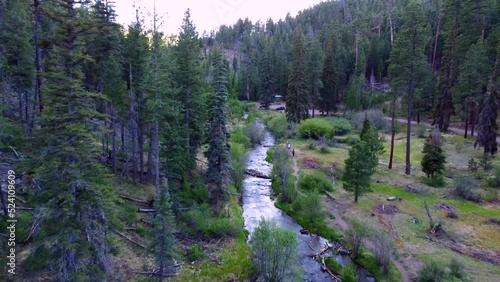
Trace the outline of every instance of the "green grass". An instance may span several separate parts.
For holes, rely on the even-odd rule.
[[[403,281],[401,273],[392,262],[389,271],[389,273],[384,275],[381,270],[376,261],[374,256],[370,251],[362,250],[361,254],[355,260],[356,263],[362,266],[366,269],[368,275],[372,275],[379,281],[385,281],[389,282],[398,281]]]

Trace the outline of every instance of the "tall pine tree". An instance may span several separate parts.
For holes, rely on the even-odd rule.
[[[295,35],[295,41],[291,67],[288,79],[288,84],[286,102],[286,112],[287,120],[292,123],[298,123],[309,116],[309,98],[305,71],[306,65],[305,59],[306,54],[305,49],[305,39],[302,30],[298,28]]]

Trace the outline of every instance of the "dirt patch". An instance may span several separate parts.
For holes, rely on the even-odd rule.
[[[492,224],[499,225],[500,227],[500,218],[488,218],[490,219],[486,220],[486,223],[488,224]]]
[[[303,158],[301,161],[301,167],[305,169],[316,169],[320,168],[320,166],[316,160],[312,158]]]
[[[393,205],[379,204],[378,204],[373,207],[373,209],[374,211],[380,214],[394,215],[395,214],[399,212],[399,208]]]

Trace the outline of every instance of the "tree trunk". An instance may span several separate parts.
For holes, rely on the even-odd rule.
[[[358,193],[359,192],[355,191],[355,201],[353,202],[357,203],[358,201]]]
[[[110,123],[111,131],[112,137],[111,135],[112,143],[112,147],[111,158],[113,174],[116,175],[117,171],[117,152],[116,139],[115,120],[115,116],[116,114],[115,109],[113,103],[111,103],[111,118]]]
[[[438,45],[439,36],[440,32],[440,26],[441,18],[442,17],[438,16],[438,20],[435,37],[434,47],[432,61],[432,72],[434,73],[436,69],[436,60]],[[439,14],[439,11],[438,12]]]
[[[35,55],[36,76],[35,85],[35,99],[38,99],[39,112],[41,113],[43,110],[42,96],[41,92],[42,82],[41,76],[42,68],[42,63],[40,43],[40,24],[41,20],[40,15],[40,0],[34,0],[34,31]]]
[[[389,160],[388,169],[392,169],[393,163],[394,148],[395,134],[395,96],[393,100],[392,114],[391,121],[392,126],[391,141],[390,158]]]
[[[470,106],[470,120],[471,128],[471,132],[470,136],[474,136],[475,120],[476,117],[475,112],[475,107],[474,103],[471,103]]]
[[[464,138],[465,139],[467,139],[468,131],[469,117],[466,113],[465,123]]]
[[[409,95],[408,96],[408,108],[407,127],[407,131],[406,154],[406,166],[405,173],[410,176],[411,170],[410,156],[411,150],[411,128],[412,106],[413,87],[414,71],[414,65],[413,60],[410,67]],[[413,40],[412,53],[412,57],[414,60],[415,56],[415,43]]]
[[[246,91],[247,101],[250,101],[250,78],[249,74],[247,74],[246,85]],[[248,67],[247,70],[248,72]]]

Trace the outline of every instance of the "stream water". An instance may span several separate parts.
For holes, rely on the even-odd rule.
[[[295,232],[300,242],[298,249],[300,259],[300,263],[304,271],[303,273],[304,281],[332,281],[328,274],[321,271],[320,264],[310,257],[309,255],[323,249],[328,240],[315,235],[306,235],[300,234],[301,226],[285,213],[274,206],[274,201],[270,199],[271,187],[271,180],[248,176],[244,179],[243,204],[243,215],[245,222],[245,228],[251,234],[258,225],[261,218],[275,220],[278,226]],[[258,145],[249,152],[246,170],[252,169],[267,175],[271,175],[272,165],[266,161],[267,152],[268,148],[274,145],[275,141],[273,137],[269,132],[265,131],[261,145]]]
[[[271,189],[271,180],[267,179],[259,178],[247,175],[244,181],[243,194],[243,215],[245,223],[245,229],[249,232],[250,236],[258,225],[261,218],[276,221],[278,226],[292,231],[296,233],[299,240],[298,254],[300,258],[299,262],[303,269],[303,281],[332,281],[331,277],[320,269],[320,264],[308,255],[315,253],[324,248],[328,241],[320,236],[300,234],[300,230],[303,228],[284,212],[274,206],[274,200],[270,199]],[[270,147],[274,146],[275,140],[271,133],[264,129],[264,135],[261,144],[256,146],[249,152],[246,167],[247,170],[254,170],[266,175],[271,175],[272,165],[265,160],[267,156],[267,152]],[[357,267],[358,282],[372,282],[376,280],[372,277],[367,277],[364,268]],[[336,255],[336,260],[340,265],[353,264],[349,256]]]

